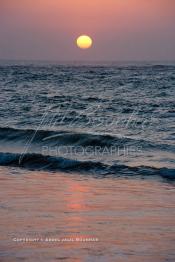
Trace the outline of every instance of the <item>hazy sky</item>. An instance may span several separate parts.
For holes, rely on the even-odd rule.
[[[0,0],[0,59],[59,60],[116,60],[175,60],[175,0],[75,0]],[[88,34],[93,38],[94,42],[93,48],[85,51],[77,48],[75,44],[76,37],[82,34]]]

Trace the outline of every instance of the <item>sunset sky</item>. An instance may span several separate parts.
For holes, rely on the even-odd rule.
[[[0,59],[39,60],[56,60],[60,61],[65,60],[111,60],[115,61],[128,60],[175,60],[175,0],[85,0],[0,0]],[[78,49],[76,45],[76,38],[81,34],[86,34],[92,37],[94,43],[93,47],[87,50]]]

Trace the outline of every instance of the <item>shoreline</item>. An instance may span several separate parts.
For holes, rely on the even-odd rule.
[[[175,225],[174,219],[175,211],[175,201],[173,198],[175,189],[173,183],[166,183],[155,179],[119,178],[97,178],[83,175],[59,172],[55,173],[24,170],[19,168],[0,167],[0,176],[2,187],[0,194],[1,198],[1,258],[3,262],[18,261],[18,260],[31,261],[52,261],[63,260],[72,262],[75,261],[107,261],[136,262],[141,260],[144,262],[153,261],[157,262],[172,261],[175,259],[173,229]],[[15,238],[24,238],[44,239],[49,238],[53,241],[37,241],[29,242],[24,241],[18,242],[12,240]],[[75,238],[84,239],[97,238],[99,241],[67,241]],[[66,239],[64,242],[54,241],[54,240]]]

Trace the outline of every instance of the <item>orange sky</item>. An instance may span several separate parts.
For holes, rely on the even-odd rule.
[[[90,1],[81,0],[0,0],[0,58],[15,59],[75,60],[171,60],[175,59],[175,0],[88,0]],[[78,49],[75,44],[75,38],[81,34],[89,34],[94,40],[94,45],[92,49],[84,51]]]

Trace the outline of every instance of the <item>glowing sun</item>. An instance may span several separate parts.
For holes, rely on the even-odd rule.
[[[82,49],[87,49],[91,47],[93,42],[91,38],[92,37],[90,37],[86,35],[82,35],[78,37],[76,41],[78,47]]]

